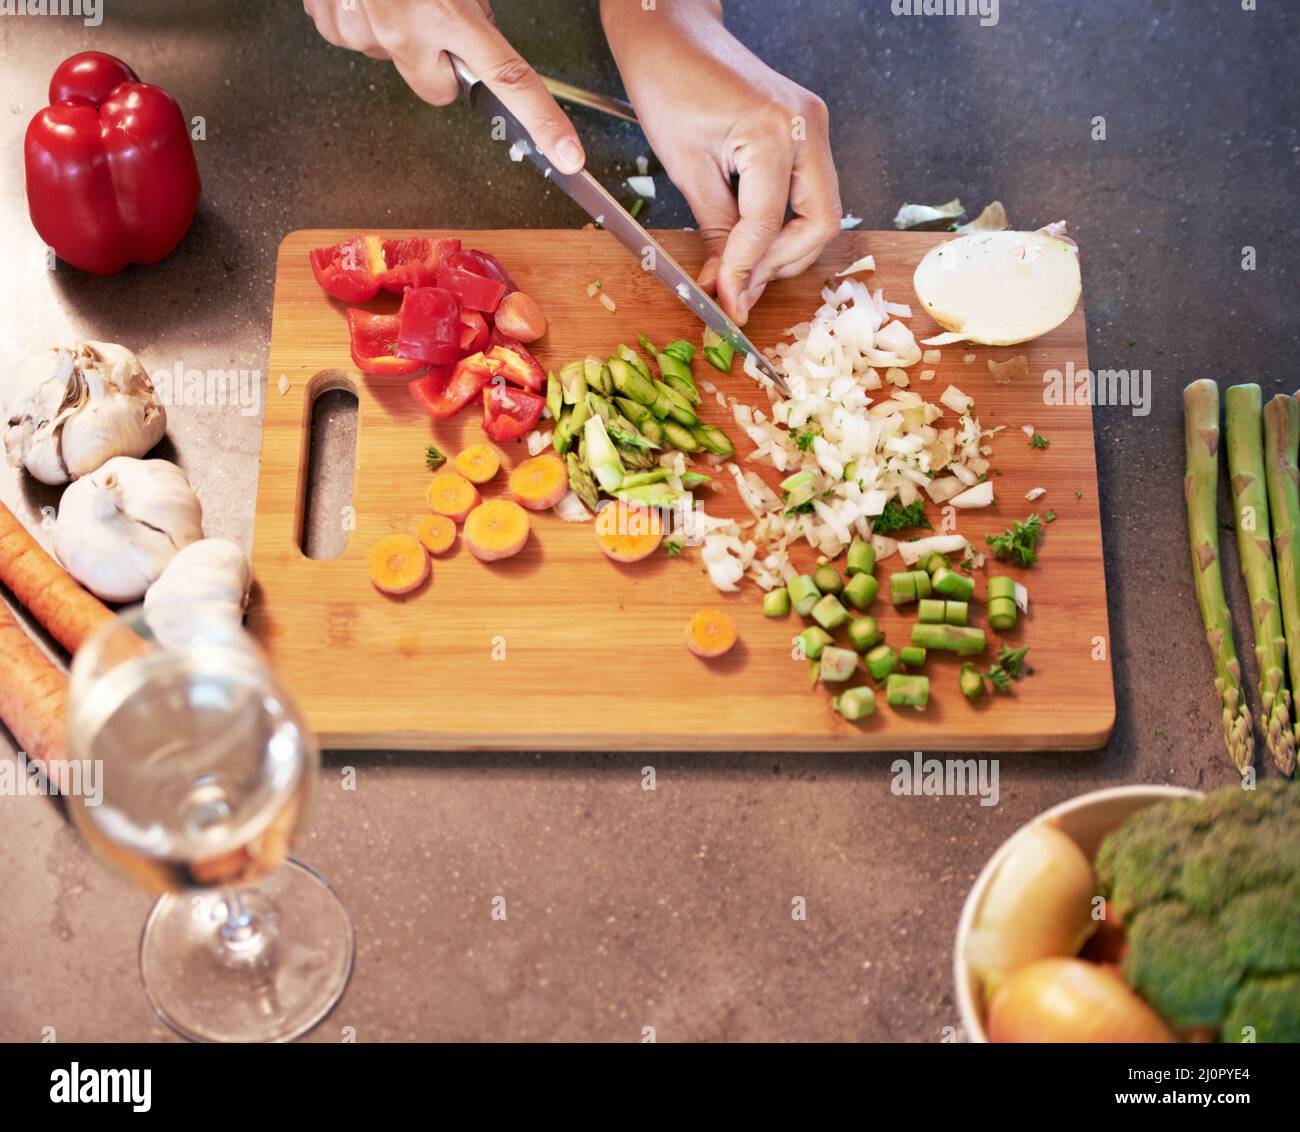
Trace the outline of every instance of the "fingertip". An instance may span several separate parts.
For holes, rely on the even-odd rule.
[[[713,255],[706,260],[697,277],[697,283],[705,292],[711,295],[716,294],[718,283],[719,269],[721,260],[719,256]]]
[[[570,174],[576,173],[582,169],[585,163],[585,152],[576,137],[570,136],[560,138],[554,147],[555,152],[549,156],[561,173]]]

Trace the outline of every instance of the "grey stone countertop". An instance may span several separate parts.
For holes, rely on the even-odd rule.
[[[1019,228],[1067,218],[1082,248],[1092,365],[1151,371],[1149,413],[1109,406],[1095,411],[1119,723],[1106,750],[1082,755],[1000,755],[1000,800],[893,795],[887,754],[326,754],[319,803],[298,855],[329,877],[353,915],[359,944],[355,976],[341,1004],[308,1040],[337,1041],[346,1026],[361,1040],[639,1040],[646,1025],[662,1040],[939,1040],[958,1021],[951,976],[952,941],[962,901],[984,860],[1019,825],[1055,802],[1107,784],[1150,782],[1209,788],[1232,781],[1214,709],[1211,668],[1190,584],[1182,493],[1181,386],[1190,379],[1259,380],[1269,394],[1299,387],[1296,266],[1298,15],[1292,6],[1157,0],[1003,0],[996,27],[967,18],[893,16],[888,0],[726,0],[731,26],[762,56],[829,102],[845,209],[884,229],[903,201],[1002,201]],[[100,28],[56,16],[0,18],[0,258],[4,279],[2,364],[68,337],[123,341],[156,366],[266,370],[276,244],[300,227],[575,227],[585,218],[527,167],[496,164],[465,111],[418,105],[390,66],[328,47],[293,2],[107,2]],[[105,279],[47,267],[25,212],[21,137],[59,60],[85,48],[117,53],[207,121],[198,149],[205,196],[191,234],[164,264]],[[0,798],[0,1040],[164,1040],[139,984],[135,951],[149,899],[95,861],[46,799]],[[260,421],[235,409],[175,409],[170,441],[201,495],[210,531],[250,543]],[[502,28],[538,68],[609,93],[620,90],[591,3],[497,3]],[[594,172],[614,185],[648,149],[638,130],[577,112]],[[0,497],[33,525],[52,498],[11,472],[0,476]],[[647,221],[663,228],[693,223],[685,204],[663,175]],[[1229,578],[1237,623],[1247,614],[1235,568]],[[509,897],[509,920],[490,918],[494,895]],[[339,790],[341,767],[357,767],[357,790]],[[658,789],[639,789],[644,764],[656,767]],[[793,897],[806,898],[806,920],[791,919]],[[1244,247],[1257,248],[1257,269],[1242,270]]]

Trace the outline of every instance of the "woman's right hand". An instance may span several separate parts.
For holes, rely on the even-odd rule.
[[[539,149],[564,173],[577,172],[585,163],[585,154],[573,126],[530,65],[513,48],[493,23],[489,0],[359,0],[346,7],[338,0],[304,0],[304,7],[320,33],[329,43],[364,53],[373,58],[390,60],[418,97],[435,106],[449,105],[459,96],[459,86],[448,56],[457,55],[500,99],[526,129]]]

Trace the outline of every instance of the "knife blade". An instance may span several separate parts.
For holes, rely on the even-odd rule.
[[[467,105],[493,121],[495,140],[509,140],[513,153],[520,153],[591,216],[596,223],[615,237],[641,264],[643,269],[655,275],[689,310],[740,353],[752,357],[760,374],[788,397],[790,393],[784,379],[744,333],[676,261],[595,177],[584,169],[575,174],[566,174],[553,167],[521,124],[488,87],[478,79],[458,57],[450,58]]]

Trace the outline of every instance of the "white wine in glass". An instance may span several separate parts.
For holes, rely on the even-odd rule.
[[[162,640],[151,630],[145,611],[135,608],[105,625],[79,651],[71,668],[69,736],[74,759],[97,764],[100,791],[67,799],[74,822],[97,854],[159,896],[146,921],[140,948],[141,977],[156,1014],[186,1038],[215,1041],[284,1041],[303,1034],[328,1013],[348,984],[354,955],[353,931],[346,911],[323,878],[287,857],[293,836],[306,819],[320,762],[312,735],[253,640],[240,627],[222,622],[199,622],[179,640],[172,628]]]

